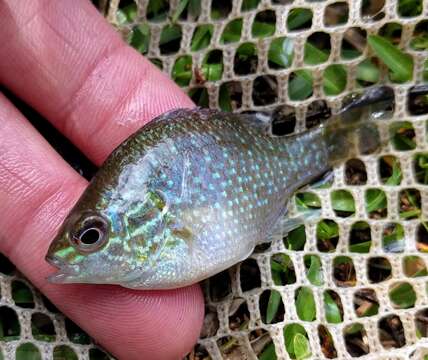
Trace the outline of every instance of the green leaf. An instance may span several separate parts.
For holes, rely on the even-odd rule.
[[[389,296],[392,302],[398,307],[402,309],[410,308],[414,306],[416,301],[416,294],[412,286],[408,283],[400,283],[400,284],[393,286],[389,292]]]
[[[165,8],[164,4],[165,2],[165,0],[160,0],[162,1],[156,0],[150,0],[147,8],[147,12],[149,13],[153,12],[151,13],[157,14]]]
[[[411,209],[413,210],[404,211],[400,211],[400,218],[404,219],[415,218],[420,216],[421,212],[421,210],[419,209]]]
[[[352,259],[346,256],[339,256],[334,259],[334,266],[338,265],[351,263],[352,265]]]
[[[428,274],[424,261],[419,257],[417,256],[406,256],[404,259],[403,267],[405,275],[412,278],[417,277],[427,276]]]
[[[378,313],[379,308],[379,304],[375,303],[370,303],[370,304],[367,308],[359,317],[369,317],[375,315],[379,314]]]
[[[293,339],[294,350],[295,356],[297,360],[304,359],[305,359],[311,356],[310,346],[308,340],[304,335],[300,334],[296,334]]]
[[[414,193],[410,190],[405,190],[405,194],[409,201],[411,205],[415,208],[420,208],[420,204],[417,198],[417,197],[416,193]]]
[[[73,349],[66,345],[59,345],[54,348],[53,353],[53,360],[78,360],[78,356],[76,354],[73,350]]]
[[[33,295],[30,289],[24,284],[20,285],[20,286],[13,289],[12,297],[16,305],[27,308],[33,308],[34,306],[34,302]],[[15,284],[14,282],[13,285]]]
[[[344,190],[336,190],[331,193],[331,196],[332,206],[334,210],[339,211],[354,213],[355,211],[355,205],[354,200],[352,196],[348,191]]]
[[[415,141],[405,136],[400,136],[402,135],[398,134],[395,137],[395,143],[398,144],[397,149],[404,150],[411,150],[415,148],[416,146],[416,145]]]
[[[119,25],[123,25],[127,24],[128,20],[127,19],[126,14],[124,14],[124,12],[119,9],[118,11],[117,9],[116,16],[117,22]]]
[[[403,129],[408,130],[413,130],[413,126],[411,122],[407,121],[398,121],[392,124],[391,123],[391,128],[395,130]]]
[[[418,0],[399,0],[398,3],[398,11],[399,15],[406,17],[411,17],[418,16],[422,11],[422,1]]]
[[[306,242],[306,234],[304,225],[302,225],[298,227],[297,228],[290,231],[287,236],[287,247],[289,250],[293,250],[298,251],[303,249]]]
[[[329,221],[323,220],[317,224],[317,238],[323,241],[325,241],[339,236],[339,229],[338,224],[332,221]]]
[[[398,223],[394,223],[396,224],[392,224],[393,228],[392,232],[388,233],[387,234],[383,236],[383,246],[386,252],[399,252],[403,250],[404,246],[404,229],[402,225]]]
[[[236,42],[240,40],[242,31],[242,26],[243,22],[242,18],[238,18],[231,21],[225,27],[221,37],[220,41],[222,44],[226,44]]]
[[[370,228],[369,224],[367,222],[363,221],[359,221],[355,223],[354,223],[352,227],[353,230],[365,230]]]
[[[319,198],[316,194],[309,192],[303,192],[301,193],[297,193],[295,197],[296,206],[299,211],[307,211],[313,209],[317,209],[321,208],[321,202]]]
[[[413,136],[414,132],[413,125],[408,121],[397,121],[390,124],[390,131],[391,141],[394,147],[398,150],[404,151],[408,150],[412,150],[416,148],[416,143]]]
[[[324,77],[323,75],[324,83],[323,81],[324,88],[324,92],[328,95],[336,95],[341,93],[345,89],[347,81],[347,75],[344,65],[334,64],[329,66],[328,66],[324,72]]]
[[[266,315],[266,323],[270,325],[271,322],[275,317],[278,311],[279,306],[281,302],[281,296],[279,292],[275,290],[271,290],[267,308]]]
[[[181,38],[182,35],[180,26],[175,25],[166,25],[162,30],[162,32],[160,38],[159,45],[163,45],[170,42]]]
[[[301,320],[306,321],[314,321],[316,318],[316,307],[315,302],[312,291],[307,287],[302,287],[297,290],[297,296],[295,302],[296,310],[297,314]]]
[[[272,41],[269,49],[268,56],[268,60],[273,63],[282,68],[286,68],[291,66],[293,60],[294,52],[294,47],[293,40],[285,37],[277,38]]]
[[[204,76],[205,79],[209,81],[213,81],[220,80],[222,76],[223,70],[223,65],[222,63],[210,64],[206,63],[202,65],[202,72]]]
[[[360,56],[361,54],[361,52],[356,49],[343,49],[342,47],[341,54],[342,58],[346,60],[351,60],[356,58]]]
[[[419,51],[424,51],[428,49],[428,34],[423,34],[412,39],[411,41],[411,45],[412,49]]]
[[[307,333],[302,325],[293,323],[288,325],[284,327],[283,336],[284,334],[284,340],[287,352],[288,352],[291,358],[296,358],[294,343],[294,337],[298,334],[300,334],[306,337],[307,337]]]
[[[199,106],[204,108],[208,108],[209,106],[209,100],[208,93],[206,88],[191,88],[188,93],[191,98],[192,98],[193,102],[197,104]]]
[[[402,174],[401,169],[399,163],[395,158],[393,162],[393,168],[392,166],[393,171],[392,175],[388,178],[385,184],[385,185],[394,186],[399,185],[401,182],[402,178]]]
[[[132,3],[132,4],[126,6],[120,9],[118,9],[116,14],[117,16],[117,20],[119,25],[124,25],[128,23],[132,22],[136,19],[138,11],[136,3]]]
[[[16,359],[23,360],[42,360],[42,358],[40,352],[36,346],[31,343],[24,343],[17,348],[16,353]]]
[[[310,65],[314,65],[323,63],[327,61],[329,57],[328,53],[311,44],[310,42],[306,41],[305,43],[305,47],[304,62]]]
[[[275,350],[275,347],[272,341],[263,349],[263,351],[261,354],[258,358],[260,360],[276,360],[277,358]]]
[[[257,7],[260,1],[261,0],[243,0],[242,3],[241,9],[242,11],[246,11],[254,9]]]
[[[211,17],[213,20],[217,20],[222,18],[223,15],[222,14],[221,10],[218,8],[211,8]]]
[[[303,100],[311,96],[313,91],[312,87],[313,83],[312,73],[307,70],[298,70],[294,72],[294,77],[289,82],[288,86],[289,96],[291,100]]]
[[[166,19],[168,10],[169,10],[169,5],[167,1],[168,0],[150,0],[146,10],[147,15],[147,19],[148,19],[152,21],[161,21]]]
[[[190,0],[189,5],[189,12],[193,18],[197,18],[199,15],[201,11],[201,1],[199,0]]]
[[[187,6],[189,2],[189,0],[180,0],[180,1],[177,7],[175,12],[172,17],[171,22],[174,23],[177,21],[180,16]]]
[[[402,25],[398,23],[387,23],[381,28],[381,32],[379,35],[386,39],[392,43],[394,44],[399,43],[401,36],[402,29]]]
[[[423,79],[426,81],[428,81],[428,59],[424,62],[423,75]]]
[[[220,87],[219,96],[219,104],[220,108],[224,111],[230,112],[234,109],[232,109],[231,98],[228,86],[224,86],[226,85],[224,84]]]
[[[358,323],[353,323],[355,324],[350,325],[345,328],[345,334],[348,335],[355,334],[361,332],[364,328],[362,324]]]
[[[428,154],[419,154],[417,161],[419,166],[420,167],[424,169],[428,169]]]
[[[410,204],[413,207],[406,211],[400,210],[400,217],[402,218],[409,219],[407,218],[417,217],[421,214],[420,203],[417,197],[417,190],[404,190],[404,196]]]
[[[161,60],[156,58],[150,58],[149,60],[157,67],[161,70],[163,70],[163,64]]]
[[[271,258],[271,268],[272,278],[275,285],[282,285],[295,283],[296,279],[295,276],[294,267],[292,262],[289,256],[285,254],[277,254]],[[285,278],[283,283],[282,276]]]
[[[324,299],[325,313],[327,322],[332,323],[340,323],[343,321],[342,318],[339,306],[336,303],[332,297],[329,293],[329,292],[325,291],[324,294]]]
[[[416,177],[418,182],[423,184],[426,185],[428,184],[428,154],[426,153],[420,153],[416,155],[414,160],[415,166]]]
[[[191,51],[198,51],[207,47],[210,43],[214,29],[212,24],[204,24],[206,25],[201,25],[197,27],[192,38],[191,45]]]
[[[373,62],[369,59],[365,59],[359,64],[357,68],[357,72],[356,76],[357,80],[363,81],[369,83],[377,83],[379,80],[380,76],[380,72],[376,65],[372,63]]]
[[[147,53],[149,49],[150,35],[150,27],[146,24],[141,24],[133,28],[128,37],[128,43],[134,48],[142,54],[146,54]]]
[[[257,52],[255,47],[254,44],[250,43],[245,43],[241,45],[240,45],[237,51],[237,54],[239,59],[244,61],[250,57],[254,56]]]
[[[385,194],[383,190],[377,189],[368,189],[366,193],[366,210],[369,214],[370,213],[377,210],[385,209],[387,206],[387,199]]]
[[[185,86],[189,85],[190,82],[192,77],[192,57],[187,55],[181,57],[177,59],[173,67],[172,72],[172,77],[175,82],[180,86]]]
[[[275,31],[275,24],[268,23],[266,22],[254,21],[252,27],[252,36],[255,37],[267,37],[273,35]]]
[[[385,64],[389,68],[393,75],[392,80],[398,82],[405,82],[411,80],[413,75],[413,61],[411,56],[403,52],[396,47],[392,44],[386,39],[380,36],[376,35],[368,35],[368,43],[376,54]]]
[[[321,286],[323,283],[322,269],[322,265],[319,257],[315,255],[309,255],[305,256],[305,262],[308,257],[310,260],[310,265],[306,275],[308,279],[313,285],[317,286]]]
[[[283,270],[281,266],[277,263],[273,261],[271,263],[271,272],[273,283],[276,285],[282,285],[281,273]]]
[[[300,28],[307,27],[312,20],[312,16],[313,16],[312,12],[310,9],[302,8],[293,8],[289,13],[287,20],[287,24],[288,30],[295,30]]]
[[[369,253],[370,251],[371,245],[371,241],[368,241],[364,242],[353,244],[349,246],[351,252],[360,253]]]

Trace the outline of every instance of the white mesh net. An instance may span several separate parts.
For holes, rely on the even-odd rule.
[[[314,111],[337,111],[350,93],[375,84],[388,84],[394,92],[395,105],[384,124],[382,137],[391,139],[378,154],[351,160],[334,170],[334,183],[330,187],[312,188],[291,201],[292,213],[321,207],[321,219],[297,229],[290,234],[279,234],[270,245],[260,246],[249,259],[204,283],[206,298],[206,318],[201,337],[188,359],[271,359],[308,358],[421,359],[428,358],[428,311],[427,276],[428,226],[423,220],[428,214],[428,192],[427,105],[421,105],[421,97],[410,95],[410,89],[416,84],[428,81],[427,46],[422,44],[428,38],[428,1],[360,1],[259,0],[139,1],[100,1],[100,8],[130,43],[175,79],[199,105],[234,111],[284,109],[284,104],[292,106],[284,132],[299,132],[315,124]],[[44,302],[38,293],[15,273],[0,269],[0,348],[5,358],[19,358],[19,347],[35,347],[45,359],[102,358],[103,354],[95,350],[88,337]],[[413,63],[413,76],[401,85],[390,80],[398,81],[368,43],[367,37],[378,33],[406,54]]]

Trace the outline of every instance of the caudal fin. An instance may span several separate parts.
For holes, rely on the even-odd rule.
[[[360,121],[344,121],[343,116],[333,116],[324,126],[323,135],[327,148],[329,161],[331,166],[362,154],[368,154],[373,153],[382,146],[378,127],[374,122],[370,122],[365,119]]]
[[[382,144],[376,118],[382,117],[382,113],[386,113],[394,104],[394,97],[391,89],[387,87],[377,87],[368,91],[361,96],[353,100],[340,111],[339,114],[333,116],[321,126],[324,139],[327,146],[328,156],[329,162],[331,166],[362,154],[369,154],[378,150]]]

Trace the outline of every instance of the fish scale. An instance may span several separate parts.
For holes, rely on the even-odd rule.
[[[106,161],[62,225],[48,252],[47,259],[61,270],[50,279],[55,282],[113,283],[132,288],[176,288],[200,281],[246,258],[258,243],[266,241],[278,220],[285,212],[288,199],[298,188],[324,173],[340,156],[336,152],[339,141],[351,140],[352,131],[347,131],[347,126],[341,127],[340,134],[335,128],[339,120],[331,121],[331,126],[321,126],[297,135],[280,137],[270,135],[261,119],[255,114],[233,114],[205,109],[182,109],[164,114],[138,131],[117,148]],[[94,239],[84,236],[90,230],[93,238],[98,233],[97,241],[90,243]]]

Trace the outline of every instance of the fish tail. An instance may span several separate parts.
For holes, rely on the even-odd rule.
[[[326,145],[328,160],[331,166],[341,163],[351,158],[376,152],[382,145],[378,125],[373,121],[369,121],[366,119],[355,121],[345,121],[343,117],[339,116],[333,116],[326,124],[322,126],[322,135]]]
[[[372,89],[356,100],[345,106],[339,114],[332,117],[320,126],[322,136],[326,145],[328,161],[331,166],[341,163],[349,159],[357,156],[370,154],[375,152],[383,146],[388,140],[382,141],[380,134],[380,122],[375,120],[384,116],[393,104],[393,96],[391,99],[390,89],[386,87],[380,87]]]

